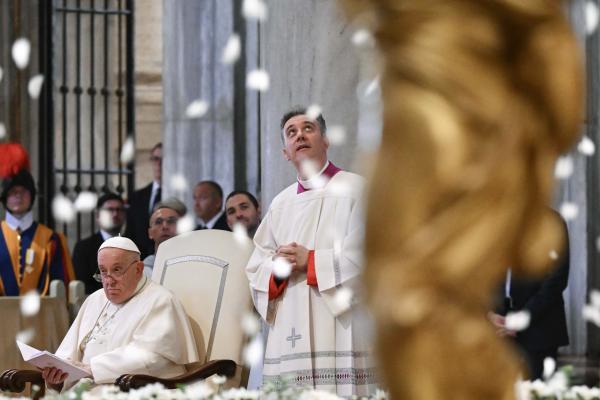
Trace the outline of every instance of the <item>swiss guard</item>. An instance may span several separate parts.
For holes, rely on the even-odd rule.
[[[9,296],[19,296],[36,289],[41,296],[47,294],[50,281],[57,279],[63,280],[66,286],[75,277],[65,237],[46,226],[33,220],[32,208],[36,195],[36,190],[33,178],[30,172],[27,154],[21,145],[12,143],[0,144],[0,179],[2,179],[0,200],[6,211],[5,219],[0,223],[0,295]]]

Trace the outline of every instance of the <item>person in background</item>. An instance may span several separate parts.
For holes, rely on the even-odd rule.
[[[154,244],[148,237],[147,230],[150,215],[156,204],[161,201],[162,155],[162,143],[157,143],[152,149],[150,158],[153,174],[153,180],[150,184],[139,190],[129,195],[126,225],[125,236],[132,239],[140,249],[142,259],[153,252]]]
[[[260,206],[255,196],[248,192],[239,190],[241,191],[232,191],[227,197],[225,203],[225,212],[228,226],[232,231],[235,223],[240,223],[245,227],[249,237],[253,238],[256,231],[260,223],[261,217],[261,211]]]
[[[213,181],[201,181],[196,186],[193,193],[194,201],[194,209],[197,219],[197,225],[196,230],[211,229],[230,230],[227,224],[226,216],[222,209],[223,205],[223,192],[221,186],[217,183]]]
[[[86,294],[91,294],[102,287],[101,283],[97,282],[93,277],[97,270],[97,252],[101,244],[106,240],[112,237],[119,235],[125,222],[125,207],[123,198],[115,193],[109,192],[100,196],[97,202],[96,213],[96,220],[100,230],[86,238],[81,240],[76,243],[73,251],[73,262],[76,279],[84,282]]]

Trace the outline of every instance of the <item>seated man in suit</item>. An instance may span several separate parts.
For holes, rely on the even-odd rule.
[[[99,231],[88,237],[77,242],[73,251],[73,261],[76,278],[84,282],[86,294],[91,294],[103,286],[93,278],[97,270],[97,253],[98,249],[103,242],[111,237],[118,236],[120,233],[125,221],[125,212],[124,201],[117,193],[107,193],[98,198],[96,212],[96,219],[100,228]],[[106,218],[100,218],[106,212]]]
[[[196,186],[193,193],[194,201],[194,209],[197,219],[197,225],[196,230],[207,229],[211,229],[230,230],[227,224],[225,212],[222,210],[223,202],[223,191],[220,185],[213,181],[201,181]]]
[[[48,294],[49,282],[56,279],[63,280],[66,286],[74,277],[73,269],[65,238],[48,227],[38,222],[34,221],[32,209],[36,195],[36,191],[33,177],[27,169],[23,168],[13,175],[6,178],[2,181],[2,190],[0,196],[0,200],[6,211],[5,220],[1,222],[0,237],[0,296],[20,296],[34,289],[42,295]]]
[[[153,252],[154,244],[148,237],[147,230],[150,215],[154,207],[161,199],[162,158],[162,143],[158,143],[152,148],[150,160],[152,167],[153,177],[153,181],[143,188],[129,194],[126,227],[124,236],[132,239],[136,244],[140,250],[142,259]]]
[[[238,190],[232,192],[227,196],[225,204],[225,212],[228,226],[232,231],[235,224],[238,223],[242,224],[245,228],[250,238],[252,239],[260,223],[261,215],[260,205],[255,197],[250,192]]]
[[[177,221],[186,214],[187,208],[182,202],[172,197],[158,203],[154,208],[154,210],[150,218],[150,222],[148,230],[148,236],[155,244],[154,250],[153,254],[149,255],[143,260],[144,266],[144,274],[149,278],[151,278],[156,253],[160,244],[165,241],[177,235]]]
[[[167,378],[174,377],[185,372],[185,365],[199,360],[191,326],[183,306],[171,292],[144,276],[139,249],[130,239],[123,237],[114,237],[103,242],[97,253],[100,277],[103,289],[95,292],[87,298],[61,344],[55,354],[60,358],[69,360],[87,370],[96,384],[111,383],[122,374],[144,374]],[[48,387],[61,391],[64,383],[72,384],[67,373],[52,367],[43,369],[42,375]]]

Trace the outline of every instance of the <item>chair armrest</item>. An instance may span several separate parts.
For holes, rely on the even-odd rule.
[[[151,383],[161,383],[167,388],[175,388],[179,385],[205,379],[215,374],[231,377],[235,375],[236,369],[236,363],[231,360],[213,360],[201,366],[197,369],[173,378],[164,379],[147,375],[126,374],[119,377],[114,383],[123,391],[127,391],[139,388]]]
[[[24,391],[27,383],[40,386],[39,389],[35,394],[34,398],[41,398],[45,393],[45,383],[41,371],[33,370],[23,370],[12,369],[4,371],[0,375],[0,390],[7,391],[15,393],[19,393]]]

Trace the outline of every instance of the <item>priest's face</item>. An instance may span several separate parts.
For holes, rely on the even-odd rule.
[[[329,144],[328,139],[322,135],[318,123],[310,119],[305,115],[298,115],[289,119],[283,127],[284,145],[283,151],[285,158],[293,163],[300,176],[304,175],[301,170],[302,161],[313,161],[319,169],[324,166],[327,160],[327,151]]]
[[[143,264],[139,259],[139,255],[133,252],[116,248],[108,247],[99,251],[98,256],[98,265],[102,281],[103,289],[109,301],[114,304],[121,304],[131,298],[135,291],[137,285],[143,274]]]

